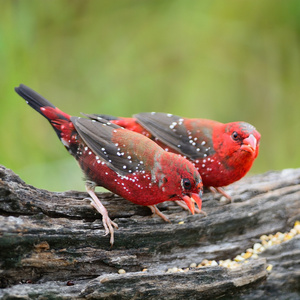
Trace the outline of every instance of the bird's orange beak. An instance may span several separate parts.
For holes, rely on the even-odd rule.
[[[191,193],[191,196],[186,195],[182,198],[185,202],[193,215],[195,211],[195,204],[193,203],[196,203],[200,211],[202,206],[202,201],[198,194],[194,193]]]
[[[249,137],[245,138],[243,141],[243,145],[241,146],[241,150],[242,149],[249,152],[254,153],[256,149],[257,145],[257,139],[252,135],[254,134],[250,134]]]

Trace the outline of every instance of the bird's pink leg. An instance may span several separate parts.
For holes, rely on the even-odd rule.
[[[209,189],[214,195],[216,192],[216,191],[222,195],[229,200],[230,200],[231,203],[232,199],[231,196],[230,196],[225,192],[223,188],[219,187],[209,187]]]
[[[102,222],[105,229],[105,235],[109,234],[110,232],[110,242],[111,246],[113,245],[114,241],[114,231],[113,227],[117,228],[118,230],[118,225],[109,218],[108,213],[106,209],[101,202],[95,193],[95,187],[89,183],[87,183],[86,186],[86,190],[91,197],[92,199],[91,204],[102,216]]]
[[[185,202],[182,200],[177,200],[174,202],[185,210],[189,211],[189,209]],[[195,208],[195,213],[202,214],[205,216],[207,216],[206,212],[203,212],[205,211],[198,209],[196,206]]]
[[[153,214],[157,214],[160,217],[165,221],[170,223],[170,220],[161,212],[160,211],[156,206],[157,205],[152,205],[150,206],[151,205],[147,206],[150,208]]]

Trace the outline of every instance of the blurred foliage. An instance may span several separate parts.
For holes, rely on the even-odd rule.
[[[154,0],[150,1],[132,0],[99,1],[59,0],[2,1],[0,24],[0,67],[1,108],[0,113],[1,135],[0,163],[14,170],[28,183],[52,190],[83,189],[82,174],[73,158],[64,150],[51,127],[14,92],[14,87],[23,83],[33,88],[67,113],[77,115],[82,111],[88,113],[100,113],[125,116],[144,111],[163,111],[187,117],[211,118],[223,122],[242,120],[253,124],[262,133],[261,152],[251,171],[255,173],[276,169],[299,167],[300,129],[299,113],[300,77],[300,1],[274,1],[228,1]]]

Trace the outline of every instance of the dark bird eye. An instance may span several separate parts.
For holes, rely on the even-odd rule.
[[[189,179],[185,178],[183,179],[182,180],[182,184],[183,188],[188,190],[191,189],[192,185]]]
[[[238,140],[239,136],[237,132],[235,130],[232,134],[233,141],[234,140]]]

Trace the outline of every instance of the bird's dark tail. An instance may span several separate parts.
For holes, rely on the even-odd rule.
[[[21,97],[25,99],[28,105],[29,105],[47,119],[53,127],[57,134],[60,139],[62,138],[62,130],[61,130],[63,123],[67,124],[72,121],[70,121],[71,116],[63,112],[57,108],[51,103],[43,97],[33,90],[25,85],[21,84],[20,86],[15,88],[15,90]]]
[[[40,108],[43,107],[49,107],[54,108],[56,107],[43,97],[33,90],[25,85],[21,84],[20,85],[20,86],[15,88],[15,90],[21,97],[25,99],[28,105],[29,105],[41,114],[44,115],[43,112],[41,112]]]

